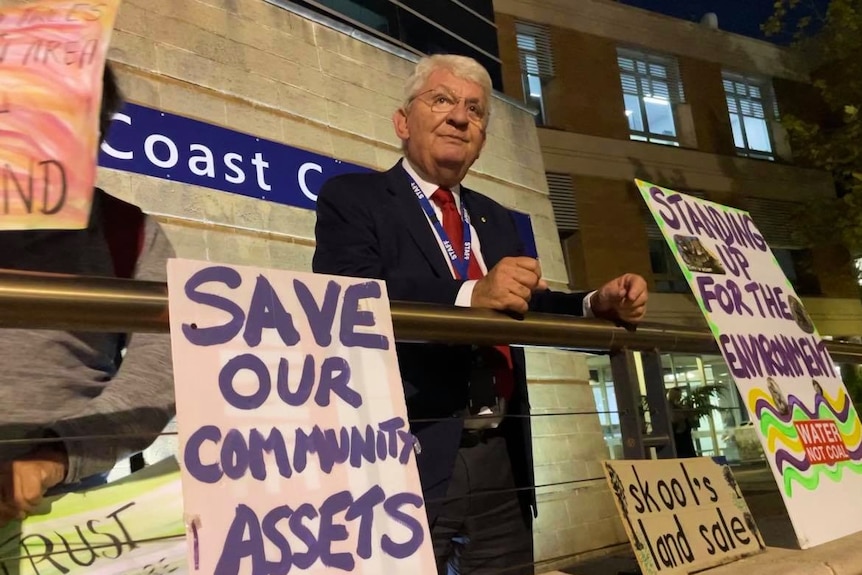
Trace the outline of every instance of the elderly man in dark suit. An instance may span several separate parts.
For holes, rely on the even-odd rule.
[[[485,308],[522,314],[531,311],[596,316],[619,322],[638,323],[644,314],[648,291],[643,277],[626,273],[591,293],[561,293],[548,290],[538,260],[526,256],[510,212],[491,199],[460,185],[485,143],[492,87],[488,73],[477,61],[461,56],[437,55],[421,59],[406,86],[406,102],[393,116],[395,131],[403,143],[404,158],[387,172],[338,176],[326,182],[318,197],[314,272],[385,279],[390,299]],[[453,345],[399,344],[397,350],[412,428],[420,446],[417,459],[439,571],[481,575],[504,572],[512,575],[533,573],[531,520],[534,516],[535,500],[529,414],[523,351],[503,346],[488,349]]]

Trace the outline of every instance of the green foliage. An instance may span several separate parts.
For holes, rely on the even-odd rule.
[[[682,403],[686,410],[689,410],[693,417],[698,420],[703,417],[707,416],[719,408],[711,402],[713,398],[717,398],[727,389],[722,385],[702,385],[688,390],[683,396]]]
[[[862,112],[862,0],[831,0],[825,13],[819,13],[814,5],[798,0],[776,0],[774,15],[762,26],[765,33],[774,35],[784,32],[785,24],[791,16],[798,17],[792,48],[812,69],[813,84],[825,105],[824,113],[805,118],[788,114],[783,115],[782,124],[787,129],[796,158],[809,165],[832,172],[840,196],[832,202],[817,201],[800,213],[803,234],[810,243],[844,244],[854,256],[862,255]]]
[[[851,400],[858,411],[862,408],[862,372],[860,366],[849,364],[843,364],[840,366],[841,376]]]

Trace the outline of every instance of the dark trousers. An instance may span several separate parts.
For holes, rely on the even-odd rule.
[[[483,438],[468,432],[460,448],[446,498],[436,519],[431,526],[432,541],[439,575],[533,575],[533,544],[531,527],[521,508],[515,486],[505,439],[499,436]]]
[[[678,432],[674,431],[674,440],[676,447],[676,453],[678,458],[692,458],[697,457],[697,454],[693,439],[692,429],[688,426],[684,431]]]

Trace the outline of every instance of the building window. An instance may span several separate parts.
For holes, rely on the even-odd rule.
[[[651,271],[654,281],[653,290],[658,293],[679,293],[683,294],[690,293],[690,289],[684,274],[667,243],[661,230],[649,210],[644,206],[641,210],[648,242]],[[691,190],[680,190],[685,193],[700,198],[705,197],[702,192]]]
[[[689,293],[690,289],[687,281],[665,240],[661,239],[649,239],[649,254],[652,274],[654,279],[654,290],[658,293]]]
[[[745,204],[758,230],[766,241],[782,270],[798,294],[802,296],[817,296],[822,294],[819,280],[814,270],[811,250],[806,248],[802,240],[796,233],[800,214],[806,206],[797,202],[757,197],[746,197]]]
[[[771,82],[767,79],[756,79],[735,74],[723,72],[723,82],[735,146],[740,155],[770,160],[774,160],[773,145],[769,121],[779,119]]]
[[[334,20],[346,34],[364,33],[418,56],[441,53],[456,54],[473,57],[487,69],[495,90],[503,90],[501,62],[499,56],[499,45],[492,0],[414,0],[410,1],[386,0],[292,0],[288,2],[277,0],[268,0],[272,4],[278,5],[288,10],[294,4],[322,15],[328,20]]]
[[[572,238],[577,234],[579,227],[577,206],[572,176],[568,174],[547,172],[546,177],[555,220],[564,257],[567,274],[571,286],[575,283],[575,272],[576,264],[572,261],[573,256],[572,252],[573,246],[580,246],[576,243],[572,245],[571,241],[577,242],[577,238]]]
[[[814,271],[811,249],[773,248],[772,251],[780,267],[798,295],[803,296],[818,296],[822,295],[819,279]]]
[[[611,459],[624,459],[623,441],[620,424],[619,411],[616,400],[616,396],[610,363],[607,357],[597,356],[587,358],[589,367],[590,384],[603,434]]]
[[[538,125],[547,125],[547,113],[543,96],[543,89],[546,82],[554,77],[554,66],[550,38],[550,29],[546,26],[523,22],[516,22],[516,38],[522,75],[523,89],[526,101],[536,107],[539,113],[536,119]]]
[[[707,415],[703,415],[697,422],[692,434],[697,452],[702,456],[724,456],[730,461],[747,461],[753,459],[758,460],[763,456],[759,444],[753,436],[757,445],[749,446],[745,440],[746,428],[753,434],[753,429],[745,425],[750,420],[724,359],[720,356],[699,356],[676,354],[661,354],[665,389],[681,388],[686,395],[696,393],[699,388],[710,385],[721,389],[717,394],[710,397],[710,402],[715,408]]]
[[[722,389],[710,399],[715,408],[710,414],[700,418],[693,434],[696,449],[702,456],[725,456],[729,462],[762,460],[763,454],[741,397],[737,390],[730,372],[723,358],[716,355],[702,355],[661,354],[664,389],[681,388],[686,394],[692,393],[705,386],[714,386]],[[616,401],[613,374],[608,356],[587,356],[590,384],[599,420],[611,459],[624,459],[623,438],[621,431],[619,406]],[[646,399],[646,380],[642,369],[638,369],[636,380],[640,397]],[[649,411],[644,412],[644,422],[648,432],[651,425]],[[635,364],[642,365],[641,352],[635,352]]]
[[[567,236],[578,230],[578,213],[572,176],[568,174],[547,172],[546,177],[556,225],[561,236]]]
[[[676,59],[618,47],[618,62],[626,114],[629,125],[631,139],[641,141],[678,146],[679,142],[674,115],[674,105],[684,102],[684,93]]]
[[[756,227],[771,248],[803,248],[801,238],[797,236],[797,224],[806,204],[792,201],[758,197],[745,197],[744,206],[750,214]]]

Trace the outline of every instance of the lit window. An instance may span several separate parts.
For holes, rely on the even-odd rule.
[[[684,102],[684,93],[676,59],[620,48],[617,53],[626,115],[628,120],[631,139],[648,142],[678,146],[678,138],[674,115],[674,105]]]
[[[538,110],[537,124],[542,125],[547,123],[547,115],[543,98],[543,85],[554,76],[554,67],[549,28],[545,26],[523,22],[516,22],[516,38],[522,75],[523,88],[526,101],[535,106]]]
[[[770,118],[777,120],[778,116],[771,84],[768,80],[747,78],[736,74],[725,72],[722,77],[735,146],[740,155],[774,160],[773,147],[769,122]]]

